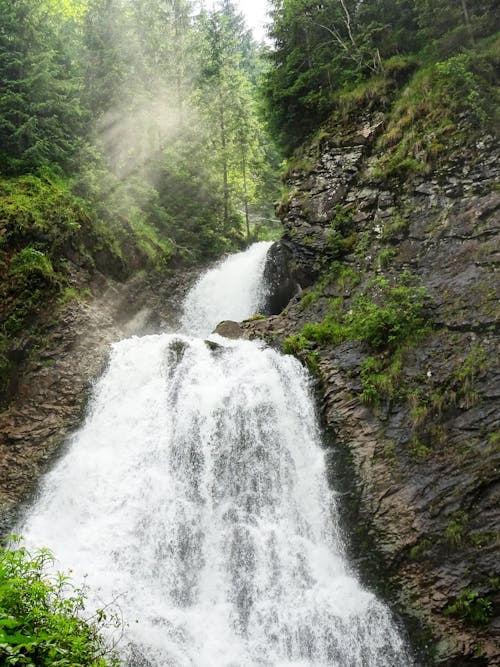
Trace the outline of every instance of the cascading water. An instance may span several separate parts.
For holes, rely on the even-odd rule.
[[[127,339],[114,346],[107,371],[98,384],[87,420],[53,470],[45,478],[39,498],[20,529],[29,543],[51,547],[63,568],[73,568],[76,579],[86,573],[96,608],[117,596],[126,624],[122,647],[124,663],[134,667],[404,667],[413,664],[385,606],[360,586],[347,567],[335,518],[335,501],[327,486],[319,431],[306,373],[296,360],[249,341],[229,341],[213,335],[210,344],[180,333]],[[267,246],[258,244],[245,253],[234,256],[202,278],[187,298],[182,328],[204,335],[223,317],[245,318],[259,306],[262,268]]]
[[[254,244],[245,252],[229,256],[223,263],[203,274],[188,294],[183,305],[182,330],[191,336],[207,336],[219,322],[225,319],[239,321],[252,315],[264,304],[266,292],[262,279],[267,253],[272,243],[268,242],[260,242]]]

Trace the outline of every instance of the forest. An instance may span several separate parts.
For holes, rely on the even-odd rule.
[[[427,177],[446,161],[451,147],[478,146],[485,136],[492,140],[499,128],[500,14],[495,0],[269,0],[268,38],[257,43],[237,4],[231,0],[208,3],[193,0],[0,0],[0,407],[7,407],[14,396],[19,368],[41,348],[48,312],[56,319],[69,304],[91,300],[95,277],[103,275],[122,284],[140,275],[155,283],[201,268],[258,240],[276,240],[283,231],[274,213],[292,208],[299,178],[307,179],[326,140],[342,148],[343,132],[378,113],[384,116],[370,169],[376,185],[397,190],[413,179]],[[51,578],[52,554],[44,549],[32,554],[15,538],[0,553],[0,663],[7,665],[106,666],[121,663],[101,634],[120,620],[100,609],[88,624],[81,617],[86,590],[73,587],[68,578]],[[363,241],[363,231],[352,232],[353,207],[337,207],[332,214],[326,253],[319,270],[300,286],[310,287],[326,268],[349,283],[358,280],[339,267],[344,258]],[[307,352],[317,368],[317,345],[365,339],[352,323],[341,330],[331,320],[310,324],[285,340],[284,352]],[[391,313],[404,343],[417,331],[427,335],[431,329],[423,319],[424,289],[404,291],[406,319]],[[494,612],[488,600],[470,592],[468,609],[459,612],[477,626],[486,625]],[[378,275],[395,258],[397,237],[405,223],[395,226],[377,266]],[[383,344],[373,347],[381,357],[368,379],[378,378],[372,403],[380,402],[382,366],[389,364]],[[386,293],[397,300],[399,288],[377,275],[378,299]],[[324,297],[325,284],[305,295],[301,311]],[[303,194],[304,218],[311,212]],[[302,247],[313,244],[308,231]],[[355,318],[352,308],[342,322]]]

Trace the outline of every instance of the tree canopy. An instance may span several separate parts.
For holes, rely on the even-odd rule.
[[[263,91],[266,102],[266,115],[272,133],[279,141],[284,150],[289,153],[330,114],[342,92],[374,77],[383,74],[390,59],[417,56],[421,62],[444,59],[471,47],[475,41],[498,30],[498,14],[494,0],[364,0],[330,0],[320,3],[313,0],[272,0],[272,13],[273,21],[270,33],[272,44],[268,56],[271,65],[266,74]]]

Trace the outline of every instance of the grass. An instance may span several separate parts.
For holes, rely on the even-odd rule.
[[[472,51],[463,51],[444,60],[420,67],[398,96],[388,116],[388,121],[377,143],[380,156],[373,170],[373,177],[383,180],[395,179],[402,180],[418,174],[427,174],[433,170],[441,156],[455,139],[470,139],[471,134],[489,131],[498,126],[500,103],[498,88],[498,72],[500,68],[500,45],[498,35],[482,42]],[[467,137],[463,136],[462,119],[467,116]]]

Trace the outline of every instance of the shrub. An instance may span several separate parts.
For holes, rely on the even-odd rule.
[[[296,354],[301,351],[307,348],[309,344],[307,339],[301,334],[296,334],[285,339],[283,346],[283,350],[285,354]]]
[[[55,281],[55,274],[50,260],[44,253],[39,251],[32,247],[26,247],[13,256],[10,263],[9,270],[9,274],[13,277],[22,282],[27,281],[41,281],[50,283]]]
[[[395,347],[407,339],[421,335],[428,330],[428,325],[424,317],[425,295],[425,289],[407,285],[391,286],[386,279],[378,278],[370,283],[369,290],[373,295],[372,299],[367,292],[358,296],[353,303],[353,307],[344,320],[349,330],[349,337],[361,340],[369,344],[373,349],[378,350],[388,347]]]
[[[92,620],[84,620],[81,615],[84,608],[85,592],[73,586],[65,574],[52,574],[53,558],[50,552],[44,549],[31,553],[17,542],[13,543],[16,548],[0,548],[0,665],[24,665],[42,667],[56,665],[60,667],[114,667],[118,665],[117,658],[100,633],[102,628],[119,626],[115,614],[108,618],[104,610],[98,610]]]
[[[455,603],[446,607],[444,614],[451,616],[456,616],[473,625],[487,625],[493,613],[492,605],[491,601],[486,598],[479,595],[479,593],[466,588],[461,593]]]
[[[310,323],[303,326],[302,335],[308,340],[313,341],[319,344],[338,344],[345,339],[345,332],[342,324],[331,315],[329,315],[320,323]]]

